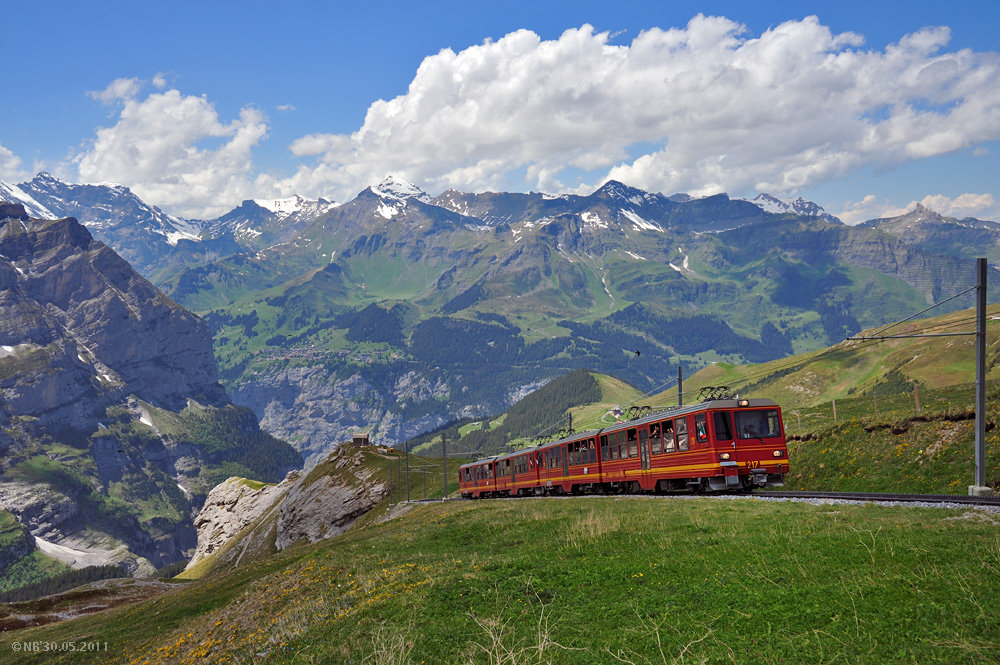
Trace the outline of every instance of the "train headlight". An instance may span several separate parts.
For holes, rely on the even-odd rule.
[[[773,453],[773,457],[778,458],[782,457],[783,455],[783,451],[779,450],[774,450]]]
[[[722,461],[726,461],[730,459],[731,458],[731,454],[727,452],[723,453],[719,453],[719,460]]]
[[[742,399],[738,400],[738,406],[741,407],[748,407],[749,405],[749,400],[747,399]]]

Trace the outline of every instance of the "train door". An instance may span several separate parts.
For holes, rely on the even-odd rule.
[[[649,489],[651,485],[651,465],[648,430],[647,428],[643,427],[638,430],[638,440],[640,463],[641,472],[640,476],[641,480],[641,484],[644,489]]]
[[[730,413],[725,411],[716,411],[711,413],[715,447],[715,453],[723,472],[727,488],[734,489],[740,485],[740,471],[741,465],[740,452],[732,434],[731,417]]]
[[[568,477],[569,473],[568,466],[569,462],[568,449],[568,445],[560,446],[560,454],[562,458],[563,478]]]

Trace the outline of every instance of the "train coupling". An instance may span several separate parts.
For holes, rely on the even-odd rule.
[[[766,469],[761,468],[759,469],[750,469],[750,479],[752,486],[759,487],[765,487],[768,483],[768,475]]]

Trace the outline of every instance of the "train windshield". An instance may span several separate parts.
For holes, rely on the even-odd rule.
[[[763,410],[735,411],[736,428],[739,438],[744,439],[771,438],[779,437],[781,433],[780,419],[776,409]]]

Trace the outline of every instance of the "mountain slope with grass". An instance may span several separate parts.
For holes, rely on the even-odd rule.
[[[531,662],[667,662],[684,660],[813,663],[821,652],[856,663],[993,661],[1000,657],[994,637],[1000,611],[989,599],[1000,593],[994,562],[997,518],[977,511],[769,502],[751,499],[654,499],[648,498],[434,502],[387,521],[362,525],[334,539],[293,548],[229,572],[184,585],[151,601],[60,624],[0,635],[6,663],[36,662],[37,654],[12,650],[11,642],[107,642],[106,663],[328,662],[458,663]],[[46,662],[93,662],[94,654],[59,652],[46,655]]]

